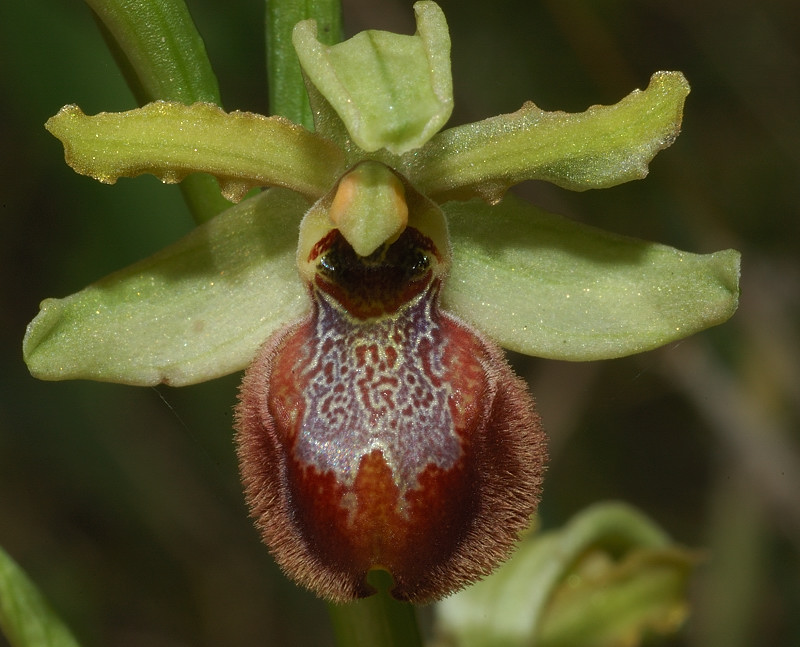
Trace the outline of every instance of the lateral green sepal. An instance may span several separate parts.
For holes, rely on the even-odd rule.
[[[198,103],[188,106],[175,102],[156,101],[138,109],[119,113],[102,113],[88,117],[75,105],[66,106],[46,123],[48,130],[64,144],[66,161],[77,172],[111,184],[119,178],[151,173],[166,183],[177,183],[192,172],[208,173],[216,177],[224,196],[234,202],[241,200],[250,189],[261,186],[279,186],[291,189],[316,200],[330,188],[343,169],[344,154],[337,146],[281,117],[268,117],[246,112],[226,112],[214,104]]]
[[[723,322],[733,314],[738,304],[739,253],[731,249],[701,256],[666,246],[605,232],[543,211],[510,195],[493,207],[479,201],[445,203],[442,207],[448,219],[453,252],[452,270],[442,293],[443,305],[476,326],[504,347],[533,356],[580,361],[613,358],[649,350]]]
[[[89,379],[136,385],[165,383],[177,386],[198,383],[246,368],[260,345],[279,327],[301,316],[309,307],[307,295],[298,277],[295,262],[298,225],[308,203],[294,192],[272,188],[231,208],[153,256],[113,274],[64,299],[45,299],[38,316],[29,324],[23,344],[24,358],[33,376],[46,380]]]
[[[421,192],[438,201],[479,197],[489,202],[496,202],[510,186],[531,179],[544,180],[572,190],[609,187],[646,176],[649,163],[656,153],[672,144],[679,133],[684,102],[690,87],[681,72],[660,72],[653,75],[646,91],[636,90],[613,106],[593,106],[581,113],[546,112],[529,102],[516,112],[445,130],[434,137],[421,149],[407,154],[407,175]]]

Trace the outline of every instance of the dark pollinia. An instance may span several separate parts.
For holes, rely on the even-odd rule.
[[[384,245],[368,257],[359,257],[335,228],[315,245],[308,260],[317,264],[309,290],[313,306],[307,316],[270,337],[245,375],[237,408],[238,450],[247,499],[262,535],[281,567],[294,579],[327,599],[342,602],[374,593],[364,579],[370,569],[386,569],[394,578],[394,597],[420,603],[440,598],[491,572],[507,556],[520,531],[526,528],[538,502],[546,450],[540,421],[524,383],[512,373],[500,349],[438,306],[441,277],[433,270],[443,261],[431,240],[411,226],[391,245]]]

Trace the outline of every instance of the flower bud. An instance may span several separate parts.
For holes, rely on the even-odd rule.
[[[283,569],[297,581],[330,600],[342,602],[374,593],[365,578],[370,569],[386,569],[394,579],[393,597],[420,603],[440,598],[487,574],[507,556],[520,531],[526,528],[538,502],[546,450],[541,423],[524,383],[512,373],[500,349],[463,322],[439,308],[439,292],[450,259],[443,216],[436,206],[411,192],[408,227],[367,256],[359,256],[338,229],[324,226],[324,217],[312,208],[303,224],[298,259],[312,301],[308,315],[270,337],[244,376],[237,413],[238,447],[247,500],[264,540]],[[302,237],[312,232],[313,244]]]

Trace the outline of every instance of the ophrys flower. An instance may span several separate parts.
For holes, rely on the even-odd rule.
[[[734,251],[698,256],[593,230],[542,212],[503,193],[510,186],[529,178],[545,179],[571,189],[598,188],[644,176],[649,160],[676,137],[688,86],[680,73],[656,73],[647,91],[633,93],[613,107],[594,107],[581,114],[547,113],[528,103],[516,113],[442,131],[452,106],[447,28],[436,4],[418,3],[418,33],[412,37],[370,31],[330,48],[318,43],[310,23],[298,24],[294,42],[309,83],[316,128],[314,134],[282,118],[224,112],[213,105],[158,102],[127,113],[86,116],[72,105],[48,122],[75,169],[107,182],[149,171],[169,182],[199,170],[216,176],[226,197],[240,200],[252,187],[277,186],[234,206],[161,253],[62,300],[47,300],[26,336],[25,355],[33,374],[50,380],[83,377],[135,384],[189,384],[232,372],[250,364],[239,412],[243,469],[253,510],[279,561],[299,579],[332,599],[364,594],[363,575],[369,568],[388,567],[403,598],[423,600],[447,593],[488,571],[507,551],[536,503],[544,455],[540,427],[530,399],[493,343],[530,354],[574,360],[614,357],[649,349],[727,319],[736,307],[738,256]]]

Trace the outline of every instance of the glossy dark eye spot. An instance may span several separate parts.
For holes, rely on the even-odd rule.
[[[367,257],[358,256],[340,233],[330,237],[327,248],[318,256],[316,285],[354,316],[362,318],[378,316],[392,312],[421,292],[429,282],[431,263],[430,241],[412,227],[408,227],[395,242],[381,246]]]

